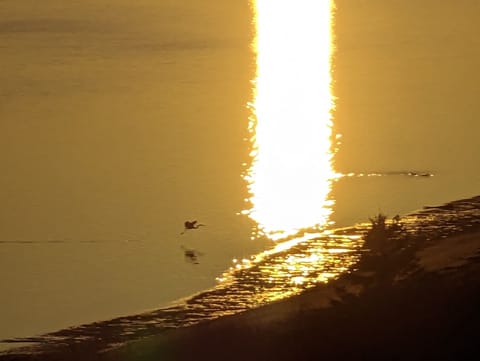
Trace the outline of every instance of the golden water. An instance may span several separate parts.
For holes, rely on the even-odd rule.
[[[250,192],[249,209],[245,213],[258,224],[259,233],[276,240],[295,234],[301,229],[323,227],[328,224],[333,202],[329,197],[332,179],[336,176],[332,166],[332,113],[334,100],[331,90],[331,62],[333,49],[332,24],[333,3],[329,1],[302,1],[298,2],[257,0],[254,4],[256,35],[253,46],[256,54],[257,71],[253,86],[254,99],[251,104],[252,113],[250,126],[252,149],[251,154],[252,162],[246,178]]]
[[[357,259],[355,251],[359,245],[358,235],[334,235],[328,231],[332,212],[333,200],[330,194],[333,180],[339,177],[332,167],[332,111],[334,107],[334,97],[332,93],[333,15],[334,5],[332,0],[297,2],[256,0],[254,6],[256,35],[253,44],[256,57],[257,69],[253,87],[252,115],[250,121],[252,163],[246,178],[250,193],[249,208],[245,213],[256,222],[258,228],[255,236],[264,236],[279,243],[272,248],[249,259],[234,260],[234,266],[219,279],[225,283],[236,282],[249,283],[248,278],[255,277],[257,286],[257,302],[263,302],[286,297],[336,276],[348,269]]]

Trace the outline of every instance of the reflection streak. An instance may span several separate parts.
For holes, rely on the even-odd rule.
[[[315,1],[302,0],[297,2],[257,0],[255,4],[256,35],[255,44],[257,67],[250,130],[252,134],[252,164],[246,179],[249,185],[251,209],[246,212],[258,225],[260,232],[275,240],[284,238],[306,228],[325,226],[328,222],[332,204],[328,199],[332,180],[335,176],[331,163],[331,112],[334,106],[331,90],[331,57],[332,49],[331,18],[333,4],[329,0]]]

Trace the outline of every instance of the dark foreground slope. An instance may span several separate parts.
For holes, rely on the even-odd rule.
[[[480,196],[469,200],[453,202],[444,206],[426,210],[416,215],[411,227],[400,227],[399,232],[405,234],[392,242],[376,242],[378,249],[365,252],[355,270],[335,281],[321,285],[298,296],[246,312],[201,323],[195,326],[172,330],[99,353],[100,348],[94,343],[73,343],[51,348],[51,352],[3,355],[0,360],[101,360],[106,361],[121,360],[263,360],[480,360],[480,348],[478,344],[480,326]],[[427,232],[422,233],[427,227],[422,218],[432,226]],[[102,344],[102,334],[96,342]]]
[[[444,206],[426,209],[411,217],[413,227],[393,225],[385,231],[382,227],[366,236],[367,244],[375,245],[361,259],[356,270],[333,282],[320,286],[301,295],[265,307],[143,340],[102,355],[105,360],[421,360],[480,360],[480,235],[480,196],[472,199],[453,202]],[[431,226],[426,233],[426,223]]]
[[[110,360],[480,360],[480,348],[478,340],[480,333],[480,263],[478,257],[473,257],[466,264],[439,272],[417,271],[406,279],[392,283],[377,280],[375,276],[361,280],[352,275],[337,284],[338,288],[330,293],[331,306],[316,308],[313,299],[317,297],[328,297],[327,292],[313,291],[294,299],[254,311],[175,332],[133,344],[104,356]],[[348,287],[361,282],[366,288],[358,297],[348,292]],[[302,297],[311,299],[302,304]]]

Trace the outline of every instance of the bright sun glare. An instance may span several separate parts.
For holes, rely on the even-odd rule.
[[[252,148],[252,163],[246,178],[249,188],[251,208],[246,212],[258,225],[260,232],[275,240],[297,233],[301,229],[322,227],[328,223],[332,205],[329,196],[332,180],[335,176],[332,166],[331,136],[333,97],[331,93],[332,24],[333,0],[300,0],[295,2],[288,0],[256,0],[254,4],[255,13],[256,35],[254,46],[256,53],[257,71],[254,83],[254,95],[250,125]]]

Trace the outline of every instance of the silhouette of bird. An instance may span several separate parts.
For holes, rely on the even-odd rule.
[[[195,221],[185,221],[184,224],[184,231],[183,231],[180,233],[181,235],[185,233],[188,230],[197,229],[202,226],[205,226],[205,224],[198,223],[197,220],[193,220]]]

